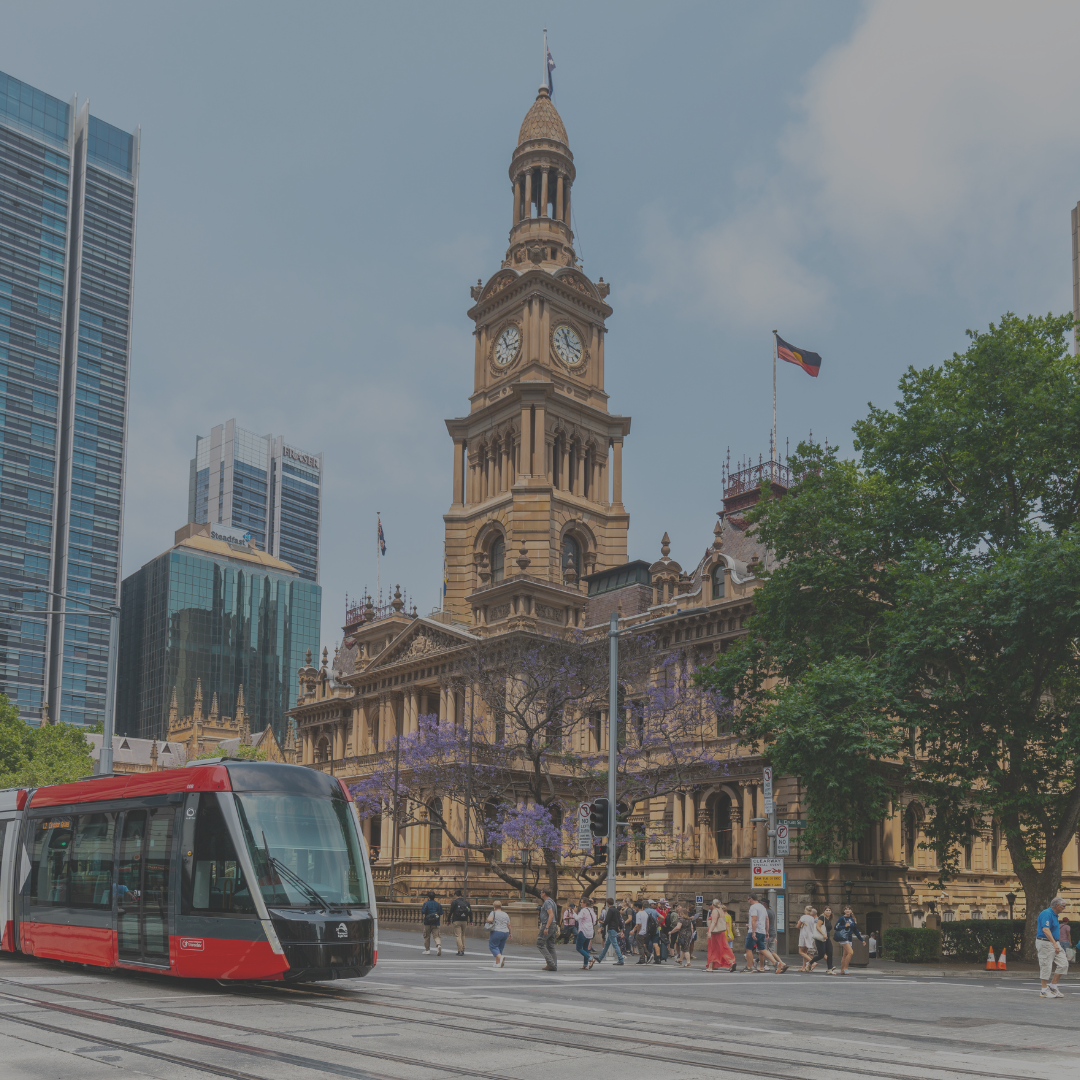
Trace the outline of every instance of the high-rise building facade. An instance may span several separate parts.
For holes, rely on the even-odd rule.
[[[90,115],[88,102],[62,101],[0,72],[0,446],[3,454],[0,493],[0,687],[28,722],[37,723],[47,700],[54,719],[90,725],[104,719],[110,606],[119,599],[136,213],[140,138]],[[50,599],[45,589],[70,599]]]
[[[218,539],[213,526],[189,524],[177,532],[174,546],[123,580],[116,722],[118,734],[161,739],[167,736],[170,706],[174,703],[179,716],[191,715],[200,686],[209,710],[231,715],[242,692],[252,731],[272,726],[280,743],[284,740],[285,714],[298,697],[298,674],[309,653],[319,655],[321,586],[302,579],[292,566],[237,538]]]
[[[323,455],[307,453],[287,444],[281,436],[257,435],[238,427],[234,419],[213,428],[209,436],[196,438],[196,454],[190,465],[188,511],[189,522],[219,524],[250,534],[258,548],[292,565],[305,580],[318,582]]]

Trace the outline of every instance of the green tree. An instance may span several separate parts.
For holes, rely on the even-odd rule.
[[[740,703],[736,724],[742,735],[762,740],[777,767],[805,778],[812,824],[807,837],[813,856],[822,861],[842,855],[870,822],[887,814],[895,787],[908,784],[928,807],[928,843],[936,852],[943,884],[956,872],[962,847],[992,818],[999,821],[1027,901],[1026,953],[1034,954],[1034,916],[1060,888],[1062,857],[1080,819],[1080,363],[1070,352],[1072,318],[1007,316],[985,333],[969,332],[970,348],[939,367],[907,370],[894,411],[873,408],[855,428],[859,465],[804,443],[793,464],[801,480],[785,499],[762,499],[752,517],[778,562],[757,594],[751,636],[721,657],[702,678]]]
[[[37,786],[70,782],[92,774],[94,765],[84,729],[75,725],[59,723],[37,728],[30,727],[19,716],[16,706],[0,693],[0,787]]]

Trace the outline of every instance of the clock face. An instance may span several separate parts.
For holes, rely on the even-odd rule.
[[[504,366],[510,363],[516,357],[520,344],[520,332],[517,326],[511,325],[505,328],[496,340],[494,351],[494,358],[498,364]]]
[[[583,354],[582,342],[577,332],[570,325],[562,324],[555,329],[553,336],[554,347],[558,356],[569,366],[573,367],[581,362]]]

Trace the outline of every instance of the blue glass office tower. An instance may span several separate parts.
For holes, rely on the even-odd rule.
[[[109,619],[100,607],[118,603],[132,305],[139,138],[90,115],[88,103],[64,102],[0,72],[0,449],[0,686],[28,722],[37,723],[47,700],[53,718],[88,725],[104,719]],[[34,587],[66,593],[72,600],[52,602]]]
[[[163,739],[167,732],[170,700],[175,687],[179,717],[191,715],[197,682],[201,680],[206,708],[216,693],[222,715],[232,715],[241,685],[253,733],[271,724],[280,742],[284,740],[285,712],[294,705],[298,692],[298,672],[308,652],[319,657],[321,586],[301,578],[293,567],[242,542],[217,539],[212,526],[191,524],[177,532],[175,545],[123,581],[116,723],[117,734]]]
[[[253,537],[258,548],[295,567],[303,579],[318,582],[321,510],[322,455],[308,453],[288,444],[279,436],[254,434],[237,426],[234,419],[213,428],[209,436],[196,437],[196,455],[190,462],[188,509],[188,522],[227,525]]]

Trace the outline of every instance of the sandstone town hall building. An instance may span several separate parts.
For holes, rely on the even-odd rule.
[[[757,498],[762,478],[782,494],[790,482],[785,465],[766,461],[720,476],[723,507],[711,536],[682,538],[686,546],[706,553],[686,568],[671,558],[668,535],[649,539],[660,558],[630,560],[627,545],[629,514],[623,503],[623,448],[632,420],[611,409],[606,388],[609,285],[581,271],[570,216],[577,173],[566,129],[544,86],[523,120],[509,168],[511,203],[509,245],[500,267],[471,288],[474,353],[467,414],[447,420],[450,505],[444,516],[447,582],[444,609],[425,617],[406,610],[400,594],[381,608],[369,597],[347,607],[343,641],[335,656],[300,669],[300,699],[290,714],[298,761],[351,782],[392,751],[396,732],[415,733],[420,715],[437,714],[442,723],[460,723],[468,702],[450,677],[457,659],[482,640],[521,630],[547,635],[569,629],[604,628],[615,610],[623,628],[648,630],[664,653],[674,651],[695,665],[705,663],[745,631],[766,553],[748,534],[740,513]],[[921,847],[923,811],[916,794],[896,791],[891,817],[868,825],[849,862],[817,867],[802,859],[797,834],[787,861],[789,923],[809,904],[854,902],[864,929],[1006,914],[1005,893],[1018,888],[1000,832],[991,820],[964,855],[961,874],[944,894],[934,888],[933,856]],[[618,896],[713,897],[744,907],[752,856],[766,854],[762,760],[753,748],[731,746],[728,772],[634,807],[632,818],[658,839],[630,847],[615,881]],[[433,824],[413,823],[393,840],[389,814],[364,821],[378,886],[386,899],[415,901],[431,887],[444,897],[461,884],[464,859]],[[472,858],[468,891],[477,899],[511,898],[512,890]],[[806,815],[799,778],[783,777],[774,785],[778,814],[794,820]],[[606,726],[584,717],[574,737],[580,750],[606,751]],[[1076,843],[1066,855],[1065,880],[1079,885]],[[390,896],[391,849],[396,867]]]

